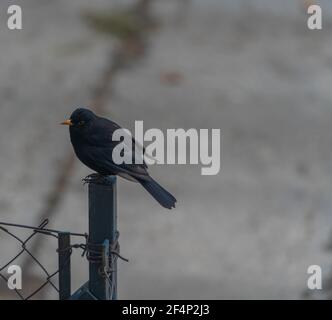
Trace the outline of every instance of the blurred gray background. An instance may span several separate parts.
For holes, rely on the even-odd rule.
[[[8,31],[6,25],[6,11],[10,1],[1,1],[0,8],[0,221],[37,225],[45,218],[50,218],[50,227],[77,232],[87,232],[87,189],[80,180],[91,172],[74,158],[67,129],[59,125],[76,107],[89,105],[102,114],[129,128],[133,128],[135,120],[144,120],[144,128],[220,128],[222,133],[222,170],[217,176],[201,176],[199,165],[151,166],[150,173],[178,198],[178,207],[171,212],[165,211],[141,187],[118,179],[118,205],[121,252],[130,262],[119,261],[119,299],[263,299],[330,298],[332,285],[332,217],[332,129],[332,72],[331,5],[329,1],[319,1],[323,9],[323,31],[310,31],[307,27],[306,1],[231,0],[209,1],[172,0],[168,1],[76,0],[16,0],[23,8],[23,31]],[[51,271],[56,265],[56,242],[38,236],[31,248]],[[45,278],[26,255],[19,260],[26,278],[23,285],[27,291]],[[323,272],[323,290],[315,293],[307,289],[307,267],[314,264],[321,265]],[[87,265],[75,251],[73,259],[73,289],[77,289],[87,278]],[[0,232],[0,267],[18,250],[17,244]],[[45,288],[37,298],[57,298],[52,289]],[[14,298],[0,281],[0,298]],[[133,21],[130,13],[138,3],[141,18]]]

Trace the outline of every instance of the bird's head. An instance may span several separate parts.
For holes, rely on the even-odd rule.
[[[63,125],[67,125],[74,129],[78,129],[87,128],[90,123],[97,117],[93,112],[88,109],[82,108],[77,108],[71,115],[69,119],[61,123]]]

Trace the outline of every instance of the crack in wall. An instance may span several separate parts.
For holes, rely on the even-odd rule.
[[[106,101],[112,91],[112,86],[118,73],[126,69],[128,62],[133,63],[145,54],[146,44],[144,32],[142,35],[122,39],[116,48],[113,49],[108,55],[109,57],[106,61],[105,69],[100,76],[100,78],[92,92],[91,100],[89,106],[97,113],[103,113]],[[54,217],[68,187],[70,179],[75,169],[76,158],[73,152],[68,152],[66,157],[64,158],[56,179],[50,190],[45,202],[41,210],[36,216],[36,221],[41,221]],[[150,9],[151,0],[138,0],[130,9],[136,14],[138,19],[147,27],[150,21]],[[42,244],[37,237],[30,247],[30,251],[36,256],[42,248]],[[22,262],[22,268],[26,274],[30,273],[34,262],[28,257]]]

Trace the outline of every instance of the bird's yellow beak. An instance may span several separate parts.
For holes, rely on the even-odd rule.
[[[63,122],[59,124],[64,125],[72,126],[73,124],[71,120],[69,119],[67,120],[66,120]]]

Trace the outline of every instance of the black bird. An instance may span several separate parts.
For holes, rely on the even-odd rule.
[[[118,175],[128,180],[138,182],[164,207],[170,209],[175,207],[176,199],[167,191],[156,182],[147,172],[147,166],[143,159],[142,164],[135,163],[135,150],[141,149],[143,155],[145,151],[144,147],[142,146],[132,138],[132,148],[128,154],[132,159],[132,164],[123,163],[119,164],[114,163],[112,157],[113,150],[120,141],[113,141],[112,136],[114,131],[122,128],[113,121],[98,116],[88,109],[82,108],[78,108],[71,114],[70,119],[60,123],[69,126],[70,136],[74,150],[78,158],[87,166],[102,176],[113,175]]]

